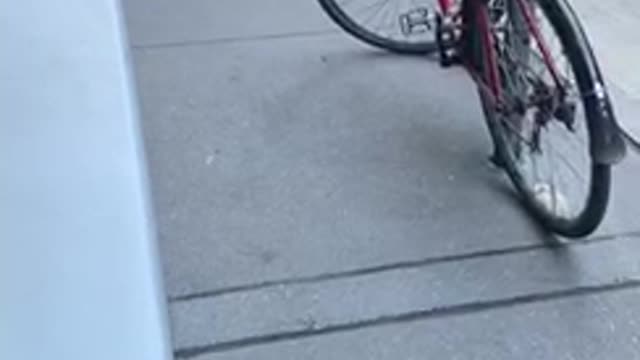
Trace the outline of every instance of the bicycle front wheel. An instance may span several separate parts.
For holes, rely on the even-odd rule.
[[[437,0],[318,0],[321,6],[334,22],[351,35],[370,45],[390,51],[405,54],[425,54],[435,51],[437,47],[435,41],[435,18],[437,6]]]
[[[548,229],[565,237],[583,237],[594,231],[603,219],[608,203],[610,188],[610,166],[594,162],[590,153],[590,145],[600,134],[596,131],[598,122],[602,120],[597,101],[608,101],[604,87],[591,51],[576,18],[566,1],[508,0],[494,0],[489,2],[491,36],[475,36],[476,48],[485,49],[489,46],[495,49],[497,64],[504,104],[502,112],[481,96],[490,131],[498,149],[499,158],[530,212]],[[479,51],[476,55],[487,72],[486,52]],[[600,92],[598,97],[592,95],[596,89]],[[491,39],[493,44],[486,44],[487,39]]]

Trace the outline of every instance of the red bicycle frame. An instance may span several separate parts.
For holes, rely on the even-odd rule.
[[[441,11],[443,15],[448,15],[450,10],[451,9],[453,4],[453,0],[438,0],[439,6]]]
[[[463,63],[472,78],[476,82],[484,96],[495,106],[503,105],[502,90],[494,37],[492,36],[490,20],[486,0],[462,0],[462,7],[470,7],[470,14],[476,18],[472,19],[461,16],[461,28],[465,30],[469,25],[465,22],[476,21],[476,28],[482,38],[484,63],[483,75],[477,72],[469,59],[463,59]],[[532,13],[529,3],[525,0],[509,0],[516,2],[519,10],[522,14],[530,36],[535,41],[542,56],[543,61],[556,85],[557,89],[562,89],[562,84],[548,47],[544,40]],[[437,0],[443,17],[455,17],[454,8],[455,0]]]

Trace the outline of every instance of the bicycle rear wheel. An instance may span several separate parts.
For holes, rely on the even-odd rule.
[[[435,17],[437,6],[437,0],[319,0],[320,5],[336,24],[353,36],[370,45],[390,51],[405,54],[423,54],[432,52],[436,50],[435,37]]]
[[[496,52],[500,82],[505,107],[520,107],[520,111],[499,109],[481,94],[482,105],[503,166],[522,197],[527,208],[547,229],[566,237],[583,237],[594,231],[601,222],[606,211],[610,189],[610,166],[595,163],[590,154],[590,145],[599,134],[595,131],[600,115],[596,101],[608,101],[598,71],[592,71],[586,65],[596,63],[575,17],[565,1],[509,0],[495,0],[489,2],[491,17],[491,37],[493,44],[485,44],[482,36],[474,36],[474,48],[481,49],[492,45]],[[534,21],[547,50],[543,51],[531,33],[526,21]],[[486,74],[488,65],[481,50],[474,54]],[[593,96],[594,89],[601,89],[600,97]],[[556,69],[551,70],[549,63]]]

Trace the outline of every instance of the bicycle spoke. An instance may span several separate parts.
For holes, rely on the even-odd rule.
[[[387,26],[390,27],[393,25],[394,21],[394,12],[390,10],[390,7],[385,7],[385,11],[381,14],[381,20],[379,24],[373,28],[374,32],[378,32],[387,30]],[[389,21],[389,17],[391,17],[391,21]]]
[[[341,7],[345,7],[355,1],[356,0],[347,0],[343,2],[339,2],[338,0],[337,5],[338,3]]]
[[[376,3],[366,8],[368,10],[372,9],[375,6],[377,6],[374,10],[366,19],[363,23],[363,25],[367,25],[381,10],[383,8],[388,4],[389,0],[381,0]]]
[[[531,189],[544,189],[544,206],[558,216],[566,216],[577,213],[581,209],[575,200],[579,198],[585,201],[588,190],[588,176],[590,169],[590,160],[587,141],[584,136],[587,130],[583,102],[584,95],[578,91],[571,65],[557,37],[549,39],[549,35],[555,35],[553,29],[536,16],[541,36],[541,41],[546,41],[560,84],[559,88],[534,38],[530,35],[520,36],[519,30],[524,27],[511,13],[510,17],[496,22],[494,31],[504,91],[504,100],[510,108],[518,104],[525,104],[524,113],[514,112],[513,119],[504,117],[502,127],[509,135],[507,144],[512,148],[509,152],[519,168],[523,179]],[[571,116],[571,127],[555,117],[555,107],[560,104],[572,104],[574,111]]]

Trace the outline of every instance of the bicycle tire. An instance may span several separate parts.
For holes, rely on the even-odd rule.
[[[339,26],[345,31],[356,38],[372,46],[396,53],[400,54],[417,55],[422,55],[431,53],[437,50],[437,46],[435,41],[415,42],[416,43],[398,41],[384,37],[360,25],[347,14],[335,0],[318,0],[325,13]]]
[[[587,198],[581,211],[571,218],[563,218],[551,213],[535,199],[534,190],[529,188],[518,169],[514,159],[507,154],[506,130],[500,126],[485,99],[480,95],[481,101],[491,135],[495,142],[499,155],[504,162],[504,167],[509,177],[520,195],[527,210],[540,222],[543,227],[559,235],[570,238],[580,238],[590,234],[602,223],[609,201],[611,182],[611,170],[609,164],[599,164],[590,159],[590,181]],[[599,109],[598,99],[586,95],[597,86],[604,86],[594,56],[576,16],[568,3],[564,0],[555,1],[536,1],[558,37],[572,68],[585,111],[586,129],[591,143],[597,135],[597,122],[602,120],[599,113],[593,109]],[[483,39],[477,35],[471,39],[473,48],[485,45],[477,43]],[[485,60],[475,58],[474,62],[484,67]],[[474,30],[478,29],[475,18],[472,24]],[[481,53],[474,52],[474,57],[482,57]]]

